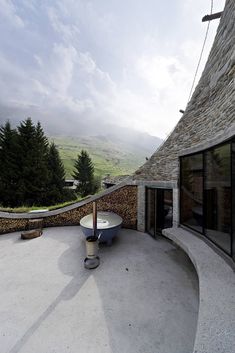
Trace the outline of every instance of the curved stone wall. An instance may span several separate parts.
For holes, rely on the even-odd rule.
[[[208,60],[200,80],[183,116],[168,139],[165,142],[142,167],[137,170],[134,175],[135,180],[178,181],[179,172],[178,159],[179,153],[183,150],[209,141],[224,133],[230,130],[235,123],[235,84],[234,80],[235,74],[235,0],[227,0],[225,7]]]
[[[22,214],[15,214],[0,212],[0,234],[23,230],[27,224],[29,218],[43,218],[44,227],[72,225],[79,225],[80,219],[84,216],[92,212],[92,202],[97,200],[97,206],[98,210],[115,212],[123,218],[123,227],[136,229],[137,223],[137,187],[134,185],[120,185],[104,192],[99,195],[94,196],[84,201],[56,210],[43,213],[36,213],[32,214],[28,213]]]
[[[232,262],[227,263],[223,257],[219,255],[200,238],[181,228],[163,229],[163,234],[186,252],[194,265],[198,275],[199,281],[199,310],[197,327],[193,353],[226,353],[234,351],[235,337],[235,323],[234,319],[235,313],[235,302],[234,293],[235,289],[234,268]]]

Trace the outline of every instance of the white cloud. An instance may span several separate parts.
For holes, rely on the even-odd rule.
[[[96,65],[94,61],[91,57],[91,56],[88,52],[82,53],[82,51],[79,55],[78,60],[80,67],[82,71],[88,74],[93,74],[96,69]]]
[[[187,74],[185,68],[179,60],[178,58],[174,57],[163,56],[157,55],[159,56],[149,56],[151,57],[143,56],[138,59],[136,67],[137,73],[141,78],[147,82],[152,89],[156,92],[163,89],[167,89],[171,87],[181,81],[185,80]]]
[[[17,10],[12,1],[10,0],[0,0],[0,16],[5,19],[13,26],[21,28],[24,27],[24,23],[22,19],[17,14]]]
[[[25,8],[32,10],[30,11],[35,11],[37,6],[37,0],[21,0],[21,2]]]
[[[199,0],[200,6],[192,0],[179,0],[179,23],[183,26],[176,29],[169,22],[167,29],[161,18],[150,26],[147,20],[142,18],[142,25],[139,29],[139,19],[142,15],[141,6],[136,14],[137,18],[132,17],[133,7],[128,3],[118,5],[124,7],[117,15],[118,9],[112,2],[100,1],[64,0],[46,1],[39,5],[30,6],[29,0],[24,0],[25,12],[21,9],[20,14],[30,12],[32,17],[25,18],[26,27],[12,1],[0,0],[0,11],[10,26],[17,25],[20,43],[12,54],[3,52],[0,58],[0,81],[1,99],[7,102],[14,102],[18,105],[29,106],[29,113],[32,106],[43,112],[56,124],[72,116],[73,123],[78,125],[86,118],[98,123],[113,122],[117,125],[138,129],[163,137],[171,130],[181,116],[178,111],[185,108],[194,72],[205,33],[205,25],[201,25],[201,18],[208,6],[203,4],[204,0]],[[156,0],[152,0],[142,5],[144,12],[151,16],[151,9]],[[9,37],[8,43],[14,43],[15,37]],[[204,58],[212,41],[210,37]],[[216,24],[211,32],[214,36]],[[164,6],[160,0],[158,6]],[[36,35],[37,43],[33,41]]]
[[[69,24],[64,24],[62,19],[60,19],[60,17],[59,13],[56,9],[52,7],[48,7],[47,11],[48,15],[51,25],[55,32],[56,32],[62,36],[63,40],[68,42],[69,41],[76,39],[79,34],[79,30],[77,26],[71,23]]]
[[[43,64],[42,59],[39,55],[35,54],[33,55],[35,60],[35,61],[40,68],[42,68]]]
[[[77,53],[76,49],[72,46],[68,46],[66,47],[61,44],[53,44],[53,51],[50,60],[50,72],[48,72],[50,83],[54,90],[62,95],[66,95],[72,80],[75,60],[76,60]]]

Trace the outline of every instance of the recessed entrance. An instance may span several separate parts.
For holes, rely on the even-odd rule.
[[[146,231],[155,238],[157,234],[161,234],[163,229],[172,227],[172,220],[173,202],[172,189],[152,188],[146,188],[146,196],[147,200],[146,205]]]

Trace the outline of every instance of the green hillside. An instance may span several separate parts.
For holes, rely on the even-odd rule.
[[[150,151],[149,150],[137,147],[122,141],[113,141],[109,138],[100,136],[90,137],[67,137],[58,136],[54,137],[50,137],[50,140],[55,142],[58,148],[66,170],[66,178],[70,178],[73,171],[74,162],[78,154],[83,149],[87,150],[93,161],[95,168],[95,174],[98,175],[103,176],[107,174],[116,175],[131,174],[140,166],[145,162],[145,157],[150,155]]]

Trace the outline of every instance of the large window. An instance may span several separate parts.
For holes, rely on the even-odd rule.
[[[150,235],[155,236],[155,223],[156,205],[156,196],[155,189],[147,188],[146,192],[147,194],[147,199],[146,222],[146,227],[147,231]]]
[[[189,227],[203,234],[230,255],[235,257],[235,230],[235,141],[231,141],[202,152],[187,156],[181,157],[180,164],[181,179],[180,196],[180,223]]]
[[[232,255],[235,261],[235,138],[232,143]]]
[[[231,144],[227,144],[220,147],[205,152],[205,235],[216,243],[227,252],[231,253],[231,185]]]
[[[181,223],[190,227],[199,232],[202,232],[203,228],[203,156],[202,153],[182,158],[181,163]]]

